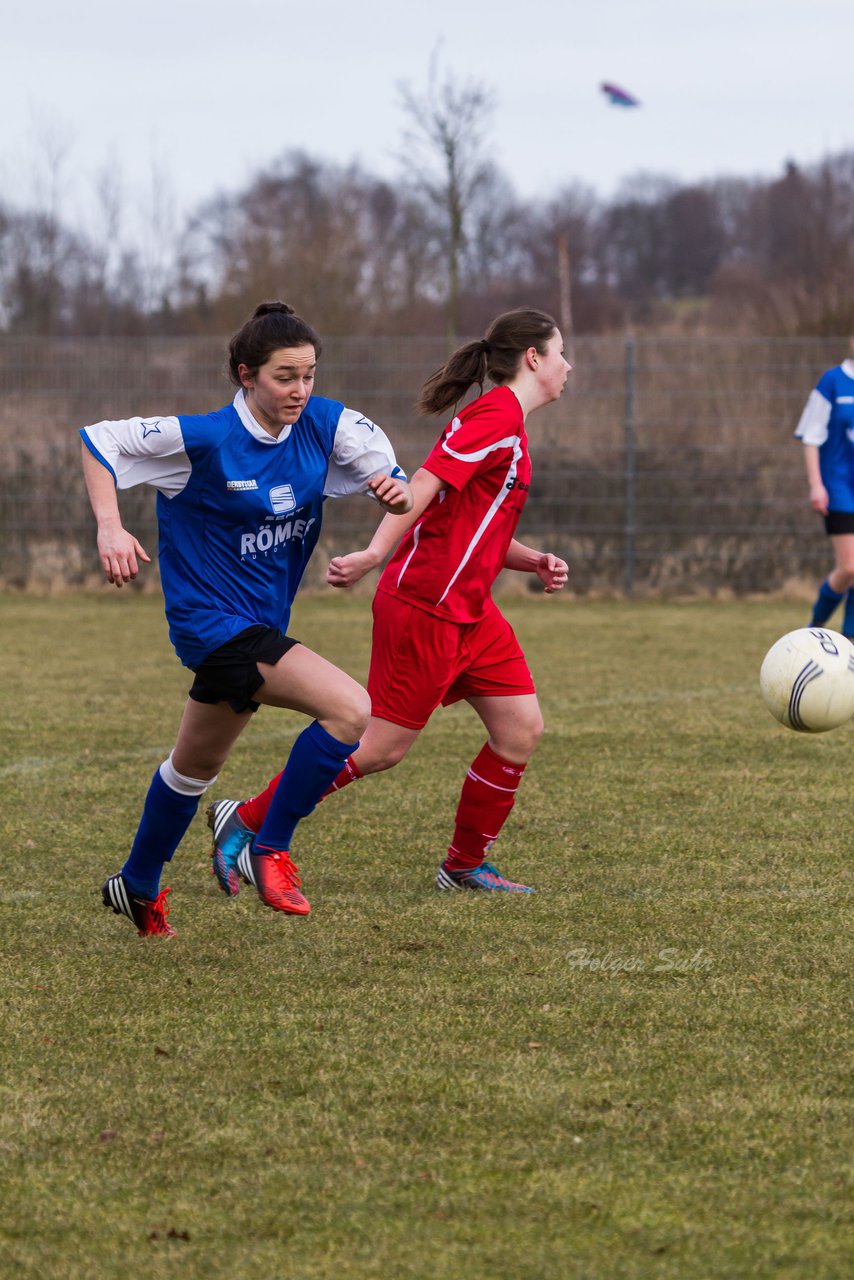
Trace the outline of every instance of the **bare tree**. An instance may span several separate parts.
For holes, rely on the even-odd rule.
[[[307,314],[326,333],[366,332],[372,327],[364,322],[374,309],[388,304],[393,288],[387,265],[394,262],[399,210],[392,193],[353,166],[345,168],[320,162],[301,152],[288,152],[254,178],[243,192],[218,197],[200,208],[192,225],[188,249],[192,259],[188,269],[207,283],[213,322],[229,327],[241,320],[250,301],[266,296],[280,296]]]
[[[597,225],[602,213],[597,198],[591,188],[575,181],[566,185],[544,203],[530,207],[524,229],[529,245],[529,278],[537,285],[536,297],[542,297],[544,306],[558,317],[568,355],[572,362],[575,330],[579,327],[588,331],[609,327],[607,312],[600,304],[605,273],[596,256],[598,246]]]
[[[752,183],[739,207],[737,223],[729,236],[729,256],[715,276],[712,287],[711,320],[720,327],[773,334],[848,334],[854,317],[854,249],[854,152],[843,152],[804,169],[789,161],[781,178],[769,183]]]
[[[180,220],[171,172],[166,162],[153,151],[150,159],[148,185],[136,211],[140,227],[137,237],[137,259],[142,290],[142,306],[149,316],[168,313],[171,305],[171,293],[176,272]]]
[[[479,185],[486,182],[490,167],[483,154],[487,123],[494,106],[494,96],[491,90],[478,81],[459,81],[450,73],[440,75],[437,56],[435,52],[431,59],[427,87],[422,94],[417,93],[406,83],[399,87],[401,104],[411,124],[404,135],[403,165],[415,189],[425,197],[437,223],[437,234],[444,254],[446,269],[446,332],[450,344],[457,342],[460,325],[460,277],[462,256]]]
[[[35,207],[30,226],[38,241],[34,256],[38,259],[39,293],[38,303],[34,308],[37,327],[49,335],[59,329],[62,292],[63,242],[66,233],[62,214],[67,202],[66,165],[71,149],[70,135],[64,125],[36,111],[32,122],[33,144],[33,163],[31,173]],[[26,288],[28,262],[19,276],[19,282]]]

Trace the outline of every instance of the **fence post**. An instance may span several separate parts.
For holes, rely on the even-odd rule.
[[[636,520],[635,509],[636,487],[634,406],[635,396],[635,376],[634,341],[632,336],[628,336],[626,340],[625,357],[625,412],[624,425],[625,447],[625,520],[624,543],[625,567],[625,594],[631,597],[634,585]]]

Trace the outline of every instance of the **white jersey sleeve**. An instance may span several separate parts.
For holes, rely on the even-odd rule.
[[[363,415],[349,408],[344,408],[338,423],[324,490],[325,497],[342,497],[362,492],[372,497],[367,483],[373,476],[382,473],[406,480],[405,474],[398,465],[390,442],[382,429]]]
[[[828,436],[828,424],[831,416],[832,406],[829,400],[817,389],[813,389],[809,396],[794,434],[799,439],[805,444],[820,446],[824,444]]]
[[[126,489],[139,484],[150,484],[170,498],[181,492],[188,482],[192,468],[185,448],[179,418],[171,416],[150,418],[135,417],[127,420],[103,421],[82,429],[81,434],[88,448],[113,475],[117,488]]]

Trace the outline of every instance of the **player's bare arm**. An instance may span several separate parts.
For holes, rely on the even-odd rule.
[[[82,447],[83,472],[91,507],[97,523],[97,544],[101,562],[107,581],[120,588],[124,583],[136,578],[139,571],[139,559],[150,564],[150,558],[138,540],[123,527],[119,511],[115,483],[111,474],[94,456],[84,443]]]
[[[568,564],[553,554],[540,551],[525,545],[513,538],[508,548],[503,567],[511,570],[535,573],[540,579],[547,594],[551,594],[565,586],[568,579]]]
[[[372,569],[378,567],[410,527],[417,521],[431,501],[444,486],[440,478],[423,468],[418,468],[407,487],[412,505],[402,514],[388,513],[380,523],[368,547],[362,550],[332,559],[327,570],[327,581],[329,585],[344,588],[354,585]]]
[[[804,447],[804,458],[809,488],[811,508],[818,513],[823,515],[827,514],[829,503],[827,491],[823,483],[820,470],[819,451],[818,446],[807,443]]]

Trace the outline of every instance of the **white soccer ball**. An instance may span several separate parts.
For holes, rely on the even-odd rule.
[[[843,635],[819,626],[794,630],[780,638],[767,653],[760,670],[760,692],[771,714],[786,727],[800,732],[819,733],[838,727],[854,716],[854,645]]]

